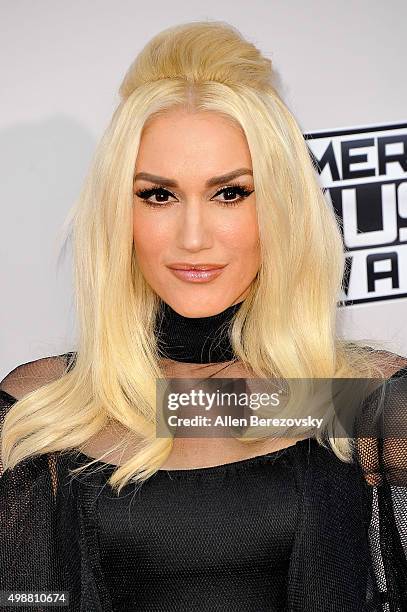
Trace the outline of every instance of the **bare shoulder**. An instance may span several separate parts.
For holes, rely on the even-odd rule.
[[[71,353],[63,353],[65,354],[48,356],[33,360],[19,365],[9,372],[0,382],[0,390],[5,392],[18,400],[29,393],[38,389],[44,385],[54,381],[63,376],[67,369]]]

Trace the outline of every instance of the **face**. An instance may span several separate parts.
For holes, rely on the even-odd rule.
[[[220,115],[210,112],[191,112],[174,108],[163,116],[153,118],[143,131],[135,168],[134,193],[134,245],[139,266],[150,287],[179,314],[189,317],[201,317],[214,315],[246,298],[260,265],[259,237],[251,159],[246,139],[241,129]]]

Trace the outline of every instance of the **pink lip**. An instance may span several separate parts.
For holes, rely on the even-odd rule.
[[[175,262],[167,267],[172,269],[193,270],[207,270],[223,268],[227,264],[205,263],[199,263],[179,262]]]
[[[208,282],[219,276],[222,272],[225,266],[215,266],[217,267],[206,265],[186,268],[185,265],[179,265],[175,264],[174,267],[169,267],[169,268],[173,274],[182,280],[189,282],[200,283]]]

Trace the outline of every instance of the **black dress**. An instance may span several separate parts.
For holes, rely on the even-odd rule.
[[[390,463],[385,446],[379,439],[379,460],[374,466],[362,456],[352,463],[341,462],[332,451],[319,445],[315,440],[303,440],[291,447],[269,454],[216,467],[158,472],[137,490],[128,484],[117,499],[106,483],[111,466],[101,462],[97,472],[93,466],[75,478],[67,470],[89,459],[78,452],[48,453],[21,463],[0,478],[0,584],[2,590],[69,591],[69,610],[84,612],[199,610],[265,610],[352,612],[370,610],[378,612],[407,610],[407,561],[406,557],[407,491],[407,462],[406,441],[398,441],[391,456],[397,463]],[[0,413],[3,418],[16,399],[0,390]],[[364,478],[365,469],[382,477],[380,486],[370,486]],[[400,414],[407,410],[407,395],[398,394],[394,405]],[[407,381],[405,368],[391,378]],[[24,610],[48,610],[46,606],[25,606]]]
[[[305,440],[284,450],[215,467],[171,471],[159,470],[136,492],[131,484],[127,485],[118,497],[106,486],[98,497],[98,529],[102,567],[115,610],[122,612],[132,611],[227,610],[252,611],[281,610],[287,606],[287,581],[293,544],[301,516],[302,492],[309,441]],[[105,465],[104,469],[108,474],[112,469]]]

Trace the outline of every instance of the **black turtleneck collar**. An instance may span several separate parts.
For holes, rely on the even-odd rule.
[[[215,315],[197,318],[186,317],[178,313],[165,302],[161,300],[161,308],[156,320],[155,330],[160,356],[166,358],[181,362],[200,363],[217,363],[231,360],[235,358],[228,333],[229,325],[234,315],[243,302],[235,304]]]

